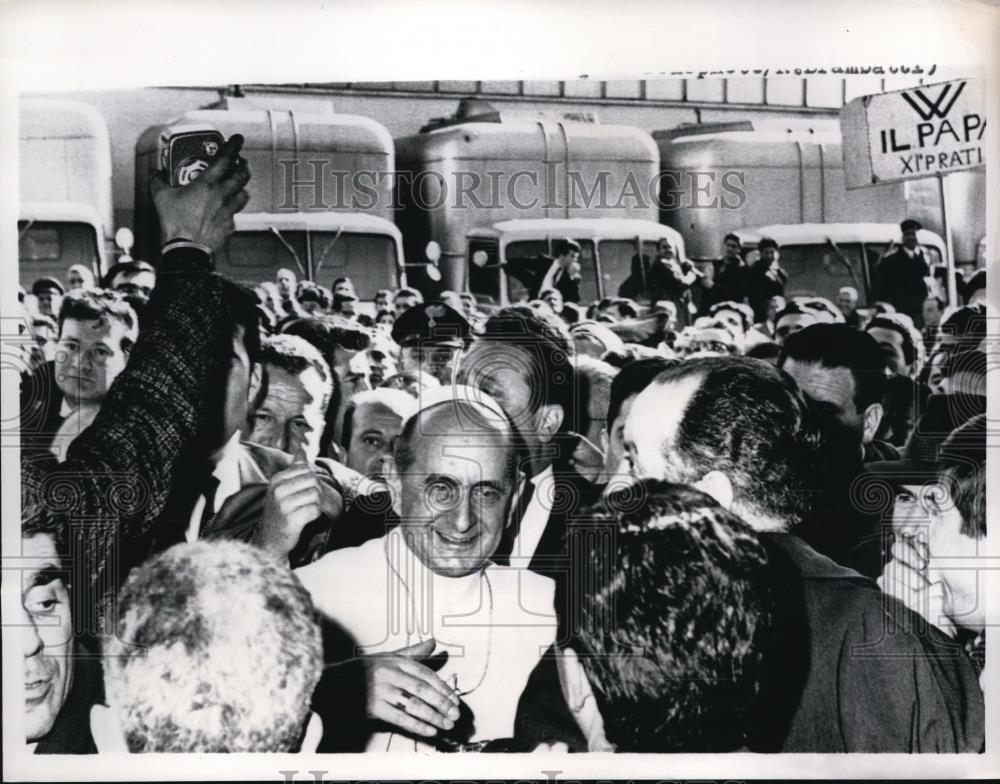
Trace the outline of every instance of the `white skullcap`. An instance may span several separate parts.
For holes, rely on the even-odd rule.
[[[502,408],[492,396],[477,388],[463,384],[451,384],[435,388],[425,388],[420,391],[417,400],[417,409],[404,423],[433,407],[448,403],[459,404],[466,404],[474,406],[485,416],[487,420],[500,426],[509,431],[513,431],[512,424]]]

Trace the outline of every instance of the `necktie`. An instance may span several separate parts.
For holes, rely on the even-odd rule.
[[[510,565],[510,558],[514,543],[520,530],[521,522],[533,496],[535,485],[528,479],[524,479],[515,507],[512,509],[510,519],[502,535],[500,543],[492,558],[497,565],[506,566]]]

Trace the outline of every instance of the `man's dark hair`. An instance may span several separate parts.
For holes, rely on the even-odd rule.
[[[810,311],[805,310],[800,303],[793,299],[787,302],[783,308],[775,315],[775,324],[787,315],[800,315],[810,313]],[[816,312],[814,309],[812,313]]]
[[[125,354],[129,353],[134,345],[137,335],[138,322],[134,309],[121,295],[114,291],[103,289],[77,289],[70,292],[63,297],[58,318],[58,325],[60,336],[65,320],[70,319],[84,321],[98,320],[104,317],[114,318],[125,326],[127,332],[122,336],[120,347]]]
[[[801,305],[807,311],[811,311],[830,318],[836,323],[843,322],[843,315],[835,305],[828,299],[821,297],[808,297],[802,299]]]
[[[681,458],[685,471],[684,481],[694,483],[713,469],[724,472],[732,483],[735,501],[751,513],[784,523],[788,528],[797,525],[809,510],[808,483],[814,473],[819,443],[818,431],[803,397],[791,377],[767,363],[743,357],[705,357],[687,360],[661,373],[653,384],[670,383],[700,377],[702,382],[689,401],[671,447]]]
[[[905,327],[900,321],[892,317],[892,314],[878,315],[868,323],[865,328],[865,332],[869,332],[872,328],[882,328],[891,330],[896,332],[903,337],[903,343],[902,348],[905,360],[908,365],[912,365],[917,360],[917,348],[910,330]]]
[[[961,342],[972,344],[973,348],[986,338],[987,330],[985,305],[981,303],[971,306],[966,306],[959,308],[949,315],[941,324],[939,328],[939,334],[957,337]]]
[[[130,260],[114,263],[101,280],[101,288],[113,288],[114,282],[118,276],[123,274],[130,277],[142,272],[151,272],[155,274],[155,269],[150,263],[140,260]]]
[[[348,294],[334,294],[332,308],[335,313],[340,313],[344,304],[348,302],[355,302],[359,301],[358,297]]]
[[[576,241],[569,239],[558,239],[553,242],[552,248],[554,257],[562,256],[572,251],[581,252],[581,247]]]
[[[731,241],[734,241],[742,249],[742,242],[739,236],[734,233],[727,233],[724,238],[724,243]]]
[[[334,289],[339,285],[343,283],[349,283],[353,289],[353,283],[351,278],[344,276],[334,279],[332,287]]]
[[[353,351],[367,350],[371,344],[371,336],[363,329],[344,321],[322,316],[295,319],[285,324],[281,330],[283,334],[296,335],[303,338],[318,348],[332,367],[334,351],[338,347]]]
[[[253,291],[249,287],[225,280],[223,287],[223,296],[234,314],[237,326],[242,326],[244,330],[243,341],[250,363],[259,362],[261,350],[257,298]]]
[[[398,290],[394,296],[394,300],[400,297],[414,297],[418,302],[423,302],[423,297],[420,292],[415,289],[407,287],[405,287]]]
[[[765,653],[771,632],[773,595],[766,552],[753,529],[709,496],[689,486],[649,480],[612,494],[594,517],[572,524],[570,537],[583,539],[579,564],[574,574],[574,604],[557,601],[556,607],[580,607],[565,634],[584,668],[603,719],[605,735],[618,752],[724,752],[745,748],[749,732],[748,719],[762,686]]]
[[[47,535],[51,537],[57,553],[63,555],[66,551],[67,531],[66,527],[68,522],[62,515],[54,513],[48,508],[40,504],[31,504],[25,508],[22,516],[21,535],[22,539],[40,535]]]
[[[753,325],[753,311],[748,305],[730,300],[717,303],[711,306],[708,313],[709,317],[714,317],[721,311],[727,310],[735,312],[740,315],[744,333],[748,331]]]
[[[607,417],[607,425],[609,429],[618,416],[625,401],[630,397],[642,391],[663,371],[678,364],[678,360],[669,359],[660,357],[633,360],[621,367],[611,384]]]
[[[54,278],[50,277],[44,277],[35,281],[32,286],[32,293],[37,296],[42,293],[50,291],[57,291],[60,295],[64,294],[65,290],[62,284]]]
[[[332,293],[327,289],[311,281],[303,280],[297,284],[296,298],[301,302],[305,302],[309,301],[317,303],[321,309],[325,310],[330,308],[332,301]]]
[[[619,297],[614,299],[610,305],[617,308],[622,318],[629,319],[633,319],[638,317],[638,309],[635,302],[631,299]]]
[[[775,361],[780,357],[781,348],[778,344],[770,341],[765,341],[755,344],[746,350],[745,356],[751,358],[769,362]]]
[[[311,367],[316,370],[324,384],[324,393],[322,404],[324,412],[329,404],[333,393],[333,385],[331,368],[318,349],[302,337],[286,334],[280,334],[265,339],[262,343],[260,361],[266,365],[271,365],[280,368],[293,375],[297,375]]]
[[[779,356],[779,368],[789,359],[807,363],[815,363],[827,368],[847,368],[851,373],[854,383],[854,402],[858,411],[863,412],[869,405],[882,402],[886,388],[886,364],[883,352],[872,336],[847,325],[839,324],[814,324],[788,336],[785,341]]]
[[[939,476],[949,489],[950,497],[962,519],[960,534],[973,539],[984,539],[987,533],[986,496],[986,438],[987,414],[981,414],[968,421],[952,433],[942,445],[939,460]]]
[[[484,323],[480,339],[521,347],[531,359],[531,373],[539,392],[541,404],[561,406],[564,410],[563,429],[568,428],[572,404],[574,343],[564,323],[556,316],[526,307],[521,308],[512,306],[497,311]]]
[[[394,299],[394,292],[390,289],[381,289],[376,292],[374,299],[376,300],[380,297],[384,297],[388,299]]]

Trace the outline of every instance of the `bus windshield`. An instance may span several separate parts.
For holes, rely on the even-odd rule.
[[[40,277],[54,277],[60,280],[64,279],[70,266],[77,264],[82,264],[97,273],[99,260],[98,239],[94,227],[87,222],[18,221],[19,245],[19,272],[21,284],[28,287]]]
[[[290,268],[301,278],[309,278],[322,285],[331,287],[335,278],[350,277],[358,295],[363,300],[371,300],[379,289],[399,287],[396,246],[392,236],[375,234],[339,233],[335,231],[311,231],[283,229],[277,232],[265,230],[241,231],[234,234],[217,260],[217,270],[236,279],[255,282],[272,281],[280,268]]]
[[[866,299],[867,286],[863,265],[864,256],[860,242],[838,244],[835,249],[824,243],[811,244],[781,245],[778,264],[788,273],[788,282],[785,288],[786,298],[799,296],[822,297],[835,302],[840,288],[847,286],[856,287],[862,300]]]

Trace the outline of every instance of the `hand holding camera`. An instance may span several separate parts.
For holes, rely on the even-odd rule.
[[[152,196],[160,221],[163,243],[181,239],[206,246],[214,253],[221,249],[235,229],[233,216],[244,208],[250,199],[245,187],[250,177],[249,169],[238,155],[243,144],[243,136],[235,134],[221,146],[209,165],[184,184],[168,182],[168,175],[161,171],[151,172],[150,183]]]

